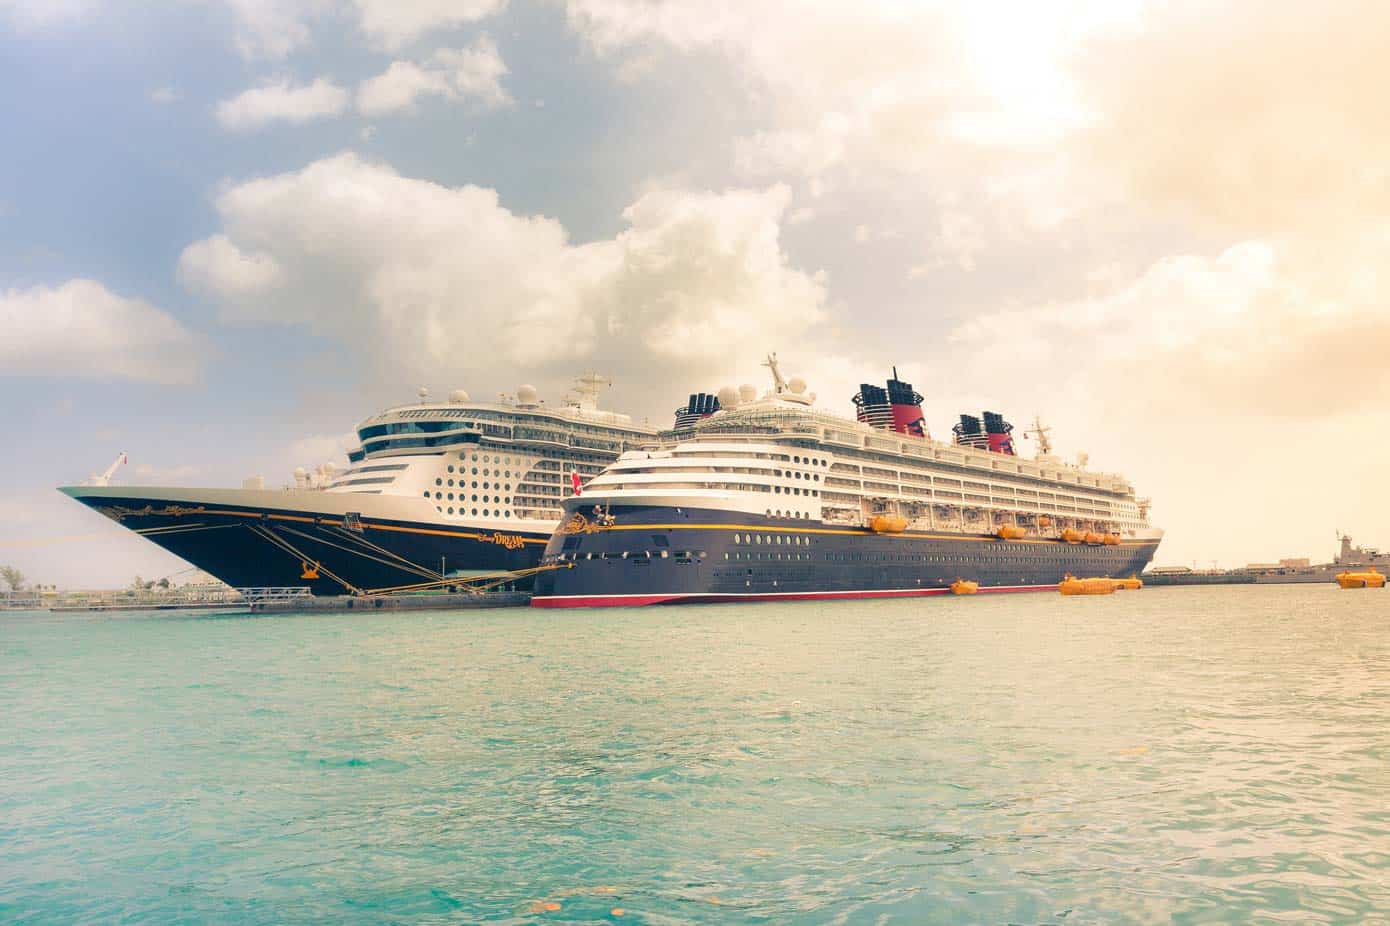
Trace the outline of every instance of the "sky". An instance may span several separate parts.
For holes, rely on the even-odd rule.
[[[0,481],[0,557],[40,583],[91,587],[178,573],[185,565],[55,492],[130,453],[120,483],[234,486],[253,473],[281,485],[296,466],[342,460],[355,422],[428,388],[490,397],[529,382],[554,399],[586,368],[614,377],[604,404],[664,425],[688,393],[767,378],[757,363],[771,350],[832,409],[847,414],[858,382],[882,382],[894,366],[924,394],[929,428],[943,438],[960,412],[1001,411],[1021,429],[1040,415],[1061,455],[1128,476],[1167,533],[1157,563],[1231,566],[1295,555],[1330,560],[1338,529],[1370,544],[1390,545],[1390,500],[1384,492],[1390,376],[1390,132],[1382,90],[1390,81],[1390,6],[1377,2],[1075,0],[953,3],[894,0],[175,0],[162,4],[84,0],[0,0],[0,409],[10,426]]]

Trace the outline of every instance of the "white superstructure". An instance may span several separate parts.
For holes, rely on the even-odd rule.
[[[454,391],[444,403],[432,403],[423,389],[420,403],[388,409],[361,422],[355,430],[361,446],[350,452],[346,470],[322,465],[314,474],[296,470],[297,488],[317,488],[332,494],[373,495],[429,500],[431,508],[411,504],[411,515],[429,511],[440,524],[547,533],[560,518],[563,499],[573,494],[574,474],[584,484],[624,451],[648,442],[656,435],[655,429],[622,414],[598,408],[597,397],[606,380],[587,373],[562,403],[551,407],[539,399],[535,388],[523,384],[513,396],[500,396],[497,402],[475,402],[463,391]]]
[[[1060,536],[1064,529],[1117,535],[1125,539],[1156,539],[1163,534],[1147,524],[1147,500],[1136,499],[1133,487],[1120,475],[1095,472],[1044,456],[1033,460],[893,431],[817,410],[802,380],[783,381],[778,376],[775,388],[758,398],[750,387],[722,390],[720,410],[684,431],[665,432],[659,444],[623,454],[585,489],[594,502],[711,509],[856,527],[869,525],[876,517],[901,518],[907,531],[989,533],[1005,525],[1026,528],[1032,536]]]

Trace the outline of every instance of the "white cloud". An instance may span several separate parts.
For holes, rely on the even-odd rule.
[[[283,272],[272,256],[266,254],[243,252],[224,235],[219,234],[191,244],[182,251],[178,266],[180,277],[186,284],[223,293],[245,296],[271,288],[283,279]]]
[[[195,380],[199,372],[203,350],[200,340],[174,318],[142,301],[115,295],[96,281],[75,278],[57,287],[36,286],[26,290],[11,289],[0,294],[0,329],[7,333],[0,341],[0,375],[67,376],[105,380],[123,379],[159,383],[185,383]]]
[[[273,285],[252,295],[232,277],[192,270],[221,262],[189,257],[185,280],[222,300],[225,320],[299,324],[353,346],[393,375],[450,376],[463,364],[478,383],[509,382],[519,365],[559,379],[583,364],[595,363],[615,372],[642,371],[641,380],[667,379],[673,372],[722,369],[735,357],[799,341],[824,321],[824,280],[791,267],[780,246],[780,223],[790,195],[784,187],[719,193],[678,190],[649,191],[623,212],[627,228],[612,238],[576,245],[553,218],[516,215],[501,206],[495,191],[473,187],[450,188],[399,175],[387,167],[345,153],[297,171],[229,186],[217,199],[226,245],[214,238],[191,245],[186,254],[263,254],[282,268]]]
[[[222,127],[230,131],[250,131],[278,121],[300,124],[316,119],[336,116],[345,110],[349,101],[349,93],[322,77],[305,86],[294,86],[287,79],[248,90],[234,98],[218,103],[217,118]]]
[[[508,72],[495,44],[488,36],[481,36],[470,47],[462,49],[438,49],[423,63],[403,60],[393,61],[385,72],[362,83],[358,90],[357,105],[362,114],[373,115],[412,109],[420,96],[437,95],[453,101],[473,101],[486,108],[499,107],[512,102],[499,80]]]
[[[434,30],[452,28],[481,20],[500,12],[506,5],[506,0],[356,0],[361,30],[389,49],[398,49]]]
[[[328,5],[327,0],[225,0],[237,19],[236,47],[247,58],[283,58],[296,49],[309,43],[311,33],[306,20],[322,12]]]

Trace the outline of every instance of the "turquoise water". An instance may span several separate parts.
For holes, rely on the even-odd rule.
[[[1390,923],[1390,592],[1271,586],[1160,589],[1085,600],[1045,594],[931,600],[614,610],[269,616],[0,614],[0,921],[22,923],[1094,923]]]

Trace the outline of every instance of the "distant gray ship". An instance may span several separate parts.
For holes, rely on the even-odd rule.
[[[1228,570],[1195,570],[1188,567],[1153,567],[1144,574],[1144,580],[1151,585],[1240,584],[1282,584],[1334,582],[1337,574],[1344,571],[1360,571],[1372,566],[1383,572],[1390,572],[1390,552],[1383,552],[1375,548],[1355,546],[1350,536],[1338,533],[1340,549],[1332,563],[1312,564],[1308,559],[1286,559],[1270,564],[1250,564],[1244,567]]]

